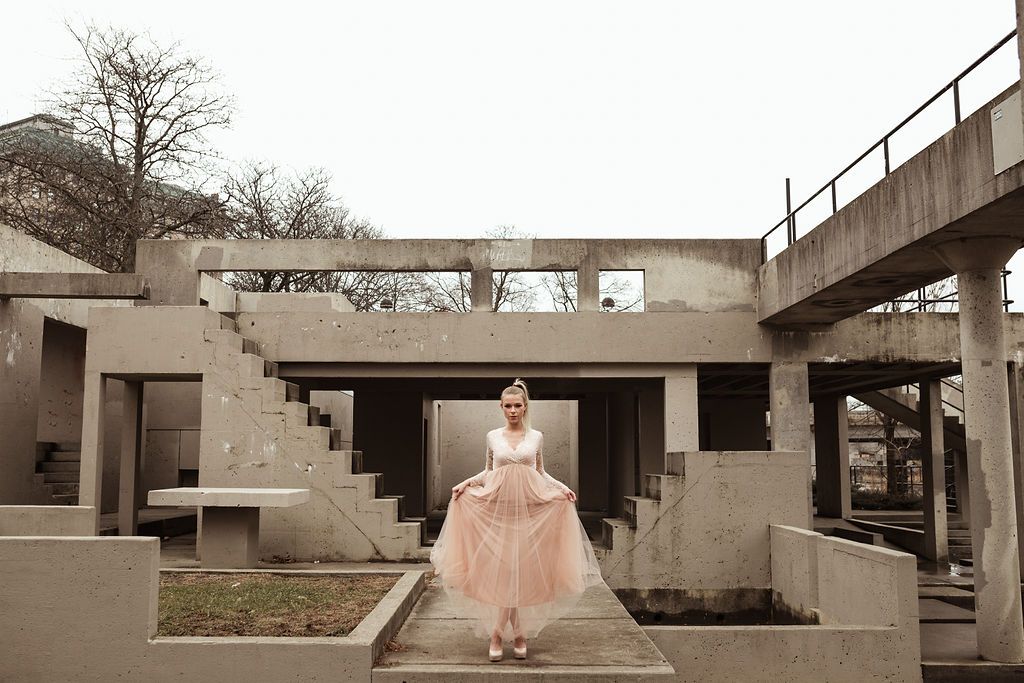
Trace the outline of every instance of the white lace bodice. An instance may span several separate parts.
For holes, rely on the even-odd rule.
[[[488,432],[485,439],[486,447],[485,453],[486,461],[485,469],[467,481],[472,485],[483,485],[487,473],[497,468],[510,464],[521,464],[533,467],[553,486],[562,490],[568,490],[566,486],[546,472],[543,467],[543,434],[539,430],[531,429],[524,435],[522,440],[514,449],[510,444],[502,427]]]

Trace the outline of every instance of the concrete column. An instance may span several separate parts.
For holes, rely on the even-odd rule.
[[[205,568],[249,568],[256,567],[258,560],[258,545],[260,508],[251,507],[220,507],[208,506],[202,508],[201,564]]]
[[[82,435],[79,496],[79,506],[95,506],[95,533],[99,534],[102,493],[106,396],[106,378],[101,372],[87,371],[85,377],[83,407],[83,430]]]
[[[27,300],[16,299],[0,300],[0,357],[6,362],[0,362],[0,447],[0,504],[19,505],[49,504],[48,496],[35,482],[37,429],[39,418],[39,401],[44,325],[44,314]]]
[[[982,659],[1011,663],[1024,662],[1024,622],[1022,618],[1016,511],[1013,472],[1000,270],[1020,246],[1021,241],[1003,236],[955,240],[935,246],[936,253],[958,276],[959,319],[969,481],[971,500],[971,523],[974,563],[978,650]]]
[[[138,513],[141,467],[141,459],[143,451],[143,382],[125,382],[122,401],[123,409],[122,415],[119,488],[118,524],[119,536],[136,536],[138,531]]]
[[[489,267],[483,267],[472,271],[471,276],[471,300],[473,312],[493,310],[493,269]]]
[[[1014,482],[1018,535],[1018,552],[1022,575],[1024,575],[1024,521],[1024,364],[1016,362],[1010,362],[1008,376],[1013,458]]]
[[[846,395],[822,398],[813,403],[814,421],[815,456],[817,491],[817,510],[819,515],[845,519],[851,517],[851,494],[849,461],[848,412]]]
[[[944,415],[940,380],[923,379],[919,382],[920,394],[918,411],[921,417],[923,488],[924,495],[923,506],[924,514],[925,556],[937,562],[948,562],[948,535],[945,469]]]
[[[809,388],[808,365],[802,362],[778,361],[771,364],[769,375],[769,391],[771,438],[771,448],[775,451],[801,451],[807,454],[806,492],[807,528],[813,528],[812,493],[810,471],[810,433]]]
[[[576,305],[578,311],[600,311],[600,296],[599,269],[589,260],[579,266],[577,273],[577,300]]]
[[[682,371],[671,376],[666,376],[664,382],[665,437],[664,448],[666,455],[663,472],[667,472],[667,453],[699,451],[699,424],[697,386],[697,372],[695,364],[690,371]]]

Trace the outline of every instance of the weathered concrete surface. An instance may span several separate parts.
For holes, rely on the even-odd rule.
[[[73,680],[77,681],[158,680],[309,681],[322,679],[327,671],[329,680],[370,682],[373,662],[404,621],[424,586],[423,571],[407,572],[369,615],[346,638],[156,637],[157,621],[159,539],[153,538],[61,538],[0,538],[0,584],[5,613],[18,615],[18,619],[0,619],[0,642],[4,642],[4,656],[0,658],[0,680]],[[54,639],[53,633],[66,631],[75,637]]]
[[[149,286],[143,277],[134,273],[71,273],[11,272],[0,273],[0,297],[17,298],[48,299],[56,298],[67,299],[84,299],[99,300],[103,299],[130,300],[147,299],[149,294]]]
[[[802,452],[695,452],[671,454],[668,474],[646,476],[648,494],[658,498],[636,498],[636,528],[620,524],[611,528],[611,547],[595,547],[604,578],[613,589],[680,589],[704,605],[714,605],[717,596],[727,597],[733,589],[769,589],[771,564],[769,524],[801,525],[805,523],[806,453]]]
[[[923,488],[923,526],[926,556],[939,564],[949,560],[948,544],[947,502],[945,466],[944,417],[941,381],[923,379],[919,384],[920,390],[919,411],[921,421]]]
[[[147,277],[153,285],[152,305],[197,305],[200,272],[248,270],[296,271],[305,270],[463,271],[473,273],[473,311],[491,310],[490,276],[493,270],[579,271],[585,275],[580,296],[587,296],[580,310],[597,310],[595,281],[600,270],[645,270],[645,303],[648,311],[754,311],[754,272],[760,261],[760,240],[658,240],[654,239],[592,240],[576,239],[524,240],[421,240],[143,240],[138,243],[136,270]]]
[[[930,246],[953,237],[976,234],[1024,236],[1024,164],[1019,164],[999,174],[994,174],[990,109],[1020,87],[1016,83],[824,222],[758,269],[758,322],[781,326],[835,322],[953,274],[952,270],[931,252]]]
[[[781,360],[771,363],[769,373],[769,396],[772,449],[780,451],[799,451],[808,455],[801,475],[804,491],[803,495],[805,520],[803,526],[810,528],[813,522],[813,497],[810,467],[811,436],[809,427],[810,405],[808,367],[806,363]]]
[[[258,342],[265,356],[281,363],[318,363],[309,370],[321,370],[326,363],[427,363],[494,363],[537,366],[558,363],[573,363],[575,373],[584,374],[593,363],[633,363],[637,364],[731,362],[769,363],[774,360],[832,363],[863,361],[892,362],[957,362],[960,348],[957,313],[862,314],[822,330],[811,332],[774,332],[757,325],[753,313],[664,313],[615,316],[601,313],[426,313],[352,314],[296,312],[284,313],[239,314],[238,323],[245,336]],[[1004,314],[1008,354],[1024,355],[1024,314]],[[405,373],[401,367],[389,371]]]
[[[678,681],[740,680],[747,681],[920,681],[920,644],[917,625],[916,569],[914,556],[823,536],[800,528],[771,526],[772,587],[777,607],[787,607],[789,612],[817,615],[823,625],[793,626],[650,626],[643,628],[676,669]]]
[[[260,488],[192,487],[179,487],[175,488],[149,491],[148,498],[149,505],[170,506],[263,507],[290,507],[308,502],[310,498],[309,491],[305,489],[277,488]]]
[[[987,237],[946,242],[936,246],[936,255],[957,273],[966,436],[971,508],[971,524],[976,596],[977,628],[979,654],[983,659],[1011,663],[1024,663],[1024,623],[1022,619],[1016,500],[1013,479],[1013,463],[1007,371],[1002,310],[1002,292],[1000,271],[1020,245],[1019,240],[1005,237]]]
[[[236,292],[236,312],[243,312],[331,311],[342,312],[354,312],[355,308],[344,295],[336,293],[277,293],[255,292]]]
[[[373,671],[373,680],[382,682],[427,681],[476,681],[507,677],[511,680],[562,681],[620,681],[675,680],[665,659],[605,585],[594,586],[587,590],[574,610],[546,627],[540,636],[528,641],[528,657],[525,661],[513,659],[507,643],[505,660],[495,663],[486,660],[487,641],[472,636],[472,630],[465,616],[456,612],[439,586],[430,583],[395,640],[400,648],[387,652]]]
[[[13,506],[4,505],[0,507],[0,536],[88,536],[94,533],[95,510],[90,507],[39,505]]]

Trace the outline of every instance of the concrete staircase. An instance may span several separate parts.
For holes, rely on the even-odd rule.
[[[404,497],[383,494],[383,474],[362,472],[362,453],[340,448],[342,433],[322,424],[319,409],[299,400],[299,385],[278,378],[278,364],[260,355],[258,344],[236,333],[234,320],[224,317],[221,329],[208,329],[203,333],[213,356],[213,372],[204,373],[200,484],[206,486],[297,487],[311,489],[311,502],[296,508],[272,508],[261,512],[261,557],[306,560],[426,560],[430,549],[423,544],[425,528],[421,521],[404,517]]]
[[[53,505],[78,505],[81,458],[81,447],[79,443],[61,443],[39,442],[37,446],[36,479],[49,493]]]
[[[902,388],[893,388],[859,393],[854,395],[855,399],[862,402],[918,431],[921,429],[921,418],[919,410],[919,394],[917,385],[912,384]],[[962,391],[955,382],[943,381],[942,385],[944,416],[943,425],[945,448],[966,452],[966,439],[964,427],[963,398]]]
[[[668,459],[668,474],[644,474],[643,479],[643,496],[624,496],[623,518],[602,518],[601,544],[594,544],[594,549],[599,558],[610,553],[617,543],[630,545],[638,530],[645,531],[660,517],[660,508],[664,501],[672,502],[683,492],[685,485],[685,469],[683,453],[671,453]]]

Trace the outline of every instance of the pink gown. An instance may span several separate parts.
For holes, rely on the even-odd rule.
[[[486,469],[476,475],[460,497],[450,501],[445,521],[429,556],[439,580],[458,611],[471,618],[476,634],[488,638],[494,630],[502,608],[517,608],[520,628],[527,638],[535,637],[547,623],[567,613],[587,587],[603,582],[596,557],[572,501],[565,497],[566,486],[543,470],[543,434],[531,428],[517,447],[512,449],[500,428],[486,434]],[[504,625],[503,636],[510,639],[514,635],[511,624]]]

